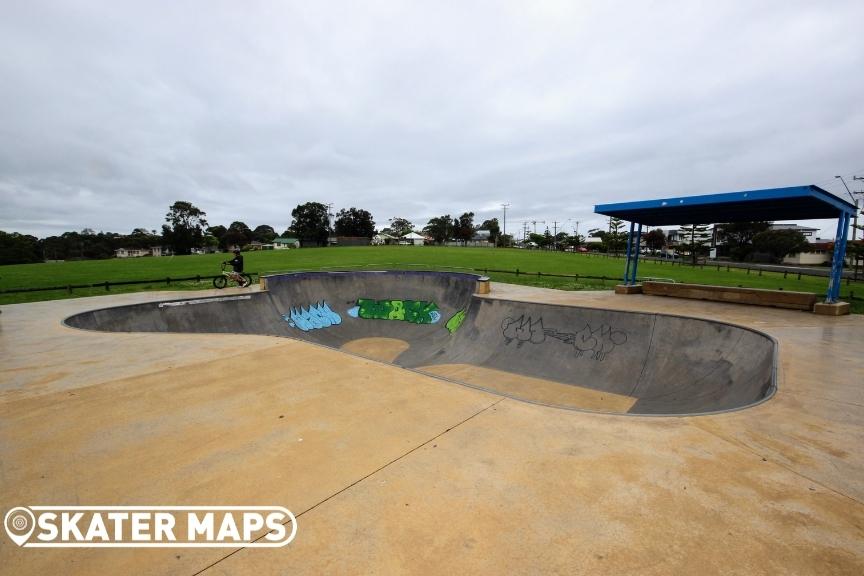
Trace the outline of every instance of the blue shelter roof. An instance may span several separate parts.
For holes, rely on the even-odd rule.
[[[595,213],[616,217],[628,221],[653,226],[687,224],[704,224],[734,222],[819,219],[838,218],[842,213],[854,214],[855,206],[814,185],[801,186],[671,198],[600,205],[595,205]]]

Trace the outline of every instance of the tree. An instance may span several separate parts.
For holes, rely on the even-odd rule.
[[[662,229],[658,228],[655,228],[642,236],[642,238],[648,248],[652,250],[660,250],[666,246],[666,237]]]
[[[290,229],[302,242],[313,243],[319,246],[326,245],[329,235],[329,218],[328,207],[323,204],[315,202],[309,202],[298,206],[292,211],[293,220]]]
[[[335,232],[337,236],[347,236],[371,238],[374,234],[375,226],[371,213],[365,210],[352,207],[347,210],[343,209],[338,212],[335,224]]]
[[[734,259],[740,261],[747,260],[753,251],[753,238],[760,233],[766,231],[770,228],[771,223],[766,221],[758,221],[754,222],[741,222],[721,224],[717,225],[718,233],[718,239],[728,250],[729,255]]]
[[[192,249],[203,245],[203,232],[207,226],[206,213],[188,202],[184,201],[176,201],[170,208],[165,219],[168,224],[163,225],[163,235],[175,254],[190,254]]]
[[[768,253],[775,262],[780,262],[785,256],[799,253],[808,249],[809,245],[806,238],[801,232],[794,230],[767,230],[755,235],[752,241],[753,247],[756,251]]]
[[[854,241],[849,241],[847,245],[847,254],[851,259],[854,277],[856,281],[858,278],[859,264],[862,259],[864,259],[864,240],[858,240]],[[861,228],[860,224],[858,228]]]
[[[215,226],[207,227],[207,232],[218,239],[222,237],[227,230],[226,226],[220,225]]]
[[[568,244],[569,239],[569,235],[565,232],[562,231],[555,235],[553,239],[553,246],[555,246],[557,251],[564,250]]]
[[[0,265],[11,264],[16,264],[33,263],[42,261],[39,252],[39,242],[37,238],[29,235],[23,235],[16,232],[8,233],[0,231]]]
[[[432,237],[435,242],[439,244],[443,244],[447,240],[453,236],[453,225],[454,221],[449,214],[430,219],[423,230],[427,235]]]
[[[545,248],[549,244],[551,240],[551,235],[535,233],[529,233],[528,240],[536,245],[541,248]]]
[[[576,248],[580,247],[584,244],[585,240],[584,236],[577,234],[572,235],[568,235],[563,242],[565,246]]]
[[[150,231],[145,228],[135,228],[132,233],[127,236],[118,239],[119,247],[138,249],[144,250],[161,244],[163,239],[153,231]]]
[[[219,248],[224,251],[228,250],[232,247],[241,248],[248,245],[251,241],[252,232],[241,222],[231,224],[219,240]]]
[[[690,252],[693,264],[696,264],[698,255],[705,252],[705,248],[711,239],[711,235],[708,230],[708,226],[703,224],[693,224],[689,225],[683,225],[679,227],[679,234],[681,238],[679,245],[687,248]]]
[[[389,227],[385,228],[382,232],[388,233],[394,236],[402,236],[413,231],[414,227],[412,222],[403,218],[393,218],[389,220]]]
[[[497,218],[491,218],[493,219],[486,220],[480,225],[479,230],[488,230],[490,233],[490,241],[497,245],[501,233],[499,223]]]
[[[219,247],[219,239],[208,233],[204,235],[203,242],[204,246],[209,249],[208,252],[215,252]]]
[[[608,234],[604,237],[602,237],[606,245],[607,252],[613,252],[617,255],[620,249],[624,247],[627,237],[627,233],[623,231],[624,223],[620,218],[610,217],[609,222],[609,229]]]
[[[258,225],[252,232],[252,236],[253,240],[266,244],[270,243],[276,238],[277,234],[271,225]]]
[[[458,240],[466,243],[474,236],[475,230],[473,222],[474,212],[467,212],[462,214],[459,218],[454,220],[453,225],[453,236]]]

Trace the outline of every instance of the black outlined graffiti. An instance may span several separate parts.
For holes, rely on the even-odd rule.
[[[513,340],[517,341],[517,346],[521,347],[526,342],[537,344],[541,343],[545,340],[545,336],[542,318],[532,322],[531,317],[525,318],[524,315],[516,319],[510,317],[506,317],[502,323],[502,332],[506,340],[506,344],[510,344]]]
[[[535,320],[523,315],[515,319],[511,317],[505,318],[502,323],[502,332],[506,344],[516,341],[519,348],[525,343],[540,344],[546,342],[548,337],[557,340],[573,347],[577,357],[582,357],[585,353],[589,353],[592,360],[603,361],[616,347],[625,344],[627,340],[627,333],[604,324],[595,327],[586,322],[583,328],[575,332],[560,332],[554,329],[544,327],[542,317]]]

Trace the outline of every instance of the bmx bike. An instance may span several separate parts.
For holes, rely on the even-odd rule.
[[[218,289],[225,288],[229,283],[233,283],[240,287],[249,287],[252,283],[252,279],[250,275],[243,273],[237,273],[232,270],[227,270],[225,262],[221,265],[222,275],[214,277],[213,282],[214,287]]]

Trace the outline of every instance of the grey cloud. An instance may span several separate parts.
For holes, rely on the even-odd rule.
[[[284,230],[297,203],[315,201],[368,208],[381,226],[392,216],[408,217],[420,226],[431,216],[473,210],[478,220],[501,215],[500,202],[511,203],[507,221],[579,219],[581,231],[603,223],[591,212],[596,203],[810,183],[845,194],[832,177],[862,170],[864,40],[859,28],[864,9],[858,1],[836,2],[829,8],[807,2],[629,3],[581,2],[354,3],[308,2],[191,3],[31,2],[6,7],[0,26],[0,166],[0,228],[43,235],[82,227],[129,232],[136,227],[158,228],[173,200],[188,199],[205,210],[211,223],[267,223]]]

